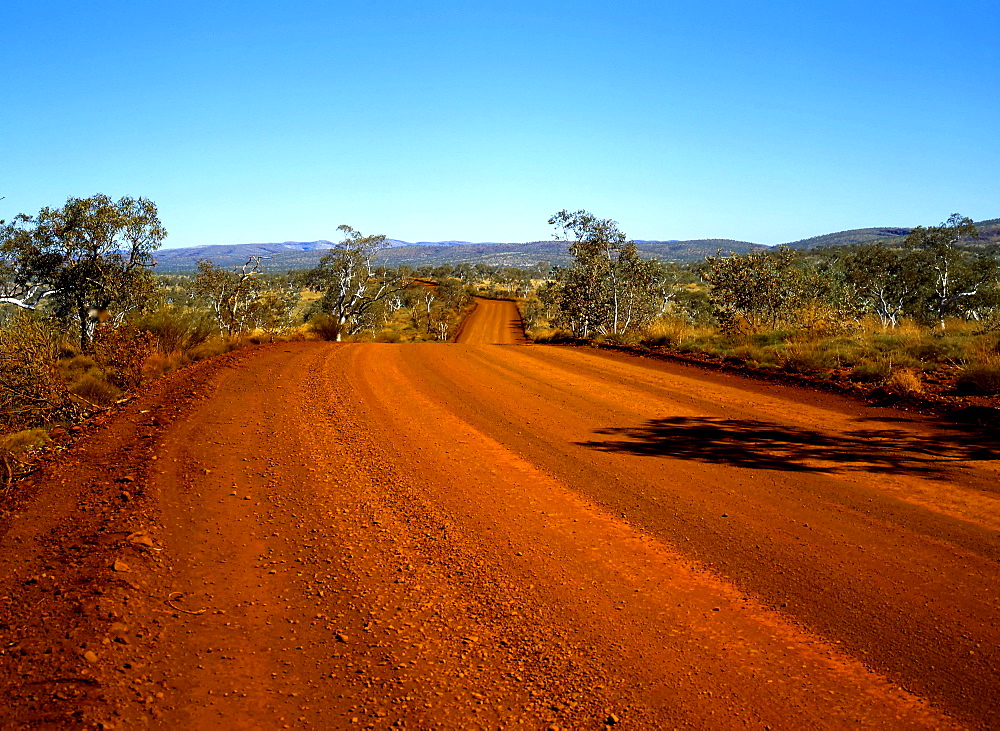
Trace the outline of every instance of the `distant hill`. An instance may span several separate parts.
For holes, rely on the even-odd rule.
[[[378,259],[387,265],[434,266],[463,263],[481,263],[497,266],[529,267],[543,260],[553,265],[564,265],[572,261],[564,241],[541,241],[521,243],[473,243],[452,241],[411,243],[391,239],[394,245],[382,251]],[[327,241],[287,242],[271,244],[214,245],[159,250],[155,256],[158,272],[182,272],[195,270],[200,259],[210,259],[219,266],[230,267],[244,264],[251,256],[270,256],[267,270],[280,271],[312,267],[333,245]],[[697,261],[719,250],[742,252],[768,248],[762,245],[725,239],[707,239],[688,241],[648,241],[636,242],[643,257],[678,262]]]
[[[517,243],[447,241],[414,243],[390,238],[391,247],[380,253],[379,261],[387,265],[434,266],[464,263],[519,267],[533,266],[543,261],[553,265],[567,265],[571,260],[565,241],[540,241]],[[159,250],[155,255],[158,272],[186,272],[196,269],[198,260],[208,259],[226,268],[244,264],[250,256],[269,256],[268,271],[283,271],[313,267],[332,245],[328,240],[314,241],[201,246]],[[742,253],[771,248],[765,245],[728,239],[635,241],[643,257],[678,263],[698,261],[719,251]],[[900,227],[876,227],[849,230],[826,234],[784,244],[790,248],[801,249],[847,245],[877,240],[892,241],[905,237],[911,229]],[[1000,243],[1000,218],[977,222],[982,238],[965,242],[974,246],[995,246]]]
[[[822,235],[784,244],[782,245],[796,249],[809,249],[833,246],[841,246],[876,241],[880,241],[889,243],[906,237],[913,228],[891,227],[854,229]],[[961,243],[972,246],[980,246],[994,244],[1000,241],[1000,218],[975,222],[980,234],[979,239],[964,239]]]
[[[839,246],[905,237],[912,229],[906,228],[889,227],[891,228],[872,228],[854,229],[817,236],[784,244],[784,246],[795,249],[808,249],[831,246]]]

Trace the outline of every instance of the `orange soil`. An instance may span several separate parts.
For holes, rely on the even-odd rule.
[[[905,413],[862,405],[844,398],[591,349],[526,345],[512,303],[481,300],[454,344],[283,344],[242,351],[169,377],[50,460],[8,507],[0,549],[0,647],[3,727],[94,725],[166,728],[552,728],[772,727],[986,728],[998,725],[1000,519],[995,444]]]

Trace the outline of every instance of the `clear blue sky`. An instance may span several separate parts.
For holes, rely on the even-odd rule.
[[[640,1],[350,2],[186,2],[79,2],[37,0],[3,4],[1,45],[0,218],[92,194],[147,196],[157,202],[172,246],[335,238],[338,223],[404,240],[522,241],[549,238],[548,216],[561,208],[584,209],[615,219],[632,238],[735,238],[771,244],[863,226],[935,224],[957,211],[976,219],[1000,217],[1000,4],[993,0],[950,3],[855,0],[774,2]]]

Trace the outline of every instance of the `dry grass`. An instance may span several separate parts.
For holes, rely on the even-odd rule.
[[[767,368],[777,367],[790,372],[828,376],[836,373],[861,383],[878,384],[899,395],[924,393],[925,374],[940,370],[952,372],[955,366],[963,367],[961,382],[968,393],[987,394],[1000,393],[1000,349],[996,333],[987,331],[978,323],[949,321],[944,329],[927,327],[911,321],[903,321],[896,327],[885,327],[876,318],[865,318],[850,331],[836,330],[824,334],[807,328],[739,335],[726,334],[708,326],[692,324],[681,319],[666,317],[656,321],[641,335],[640,342],[648,347],[667,347],[683,352],[713,355],[729,362]]]
[[[892,371],[884,384],[885,389],[889,392],[903,397],[923,395],[925,389],[918,372],[908,368],[902,368],[897,370]]]
[[[102,374],[88,373],[69,386],[69,391],[84,400],[87,404],[95,406],[106,406],[111,404],[121,396],[122,390],[104,378]]]

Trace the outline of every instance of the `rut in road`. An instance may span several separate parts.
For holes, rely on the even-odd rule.
[[[133,569],[147,571],[174,602],[131,623],[143,627],[129,642],[103,648],[142,703],[121,711],[127,725],[150,723],[157,728],[525,728],[804,727],[945,728],[997,726],[999,510],[995,448],[910,415],[799,389],[752,382],[687,366],[575,348],[527,345],[512,302],[481,300],[454,344],[280,344],[235,356],[191,405],[189,417],[166,426],[154,442],[147,492],[157,507],[155,538],[164,551]]]

